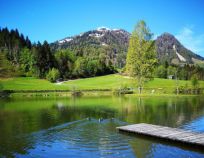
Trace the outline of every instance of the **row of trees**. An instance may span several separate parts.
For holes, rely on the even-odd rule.
[[[200,80],[204,80],[204,68],[198,67],[200,66],[191,65],[187,64],[183,66],[174,65],[170,65],[167,64],[163,65],[158,65],[155,69],[154,73],[154,77],[163,78],[167,78],[171,75],[173,75],[174,78],[177,78],[181,80],[189,80],[194,76],[198,76],[196,77]]]
[[[101,56],[95,55],[97,56],[77,56],[76,53],[73,52],[68,49],[64,50],[60,50],[55,53],[55,57],[57,65],[57,69],[58,68],[61,75],[60,76],[65,79],[68,78],[88,77],[90,77],[107,74],[114,73],[115,71],[111,61],[107,62],[107,59],[100,55]],[[97,53],[100,54],[100,52]]]
[[[13,62],[18,63],[19,61],[19,55],[22,48],[26,47],[30,49],[32,45],[31,42],[27,36],[26,35],[26,39],[23,34],[20,34],[18,30],[10,30],[9,32],[8,28],[2,28],[4,29],[0,29],[0,49],[7,49],[6,55],[8,59],[12,61]]]
[[[22,33],[21,35],[16,28],[16,30],[10,30],[10,31],[6,28],[1,29],[0,27],[0,62],[1,60],[0,67],[0,77],[7,77],[15,75],[17,75],[19,62],[20,62],[20,53],[22,49],[26,47],[27,48],[31,49],[32,44],[31,43],[28,37],[25,38]]]
[[[0,69],[1,71],[8,69],[8,65],[12,65],[16,72],[15,74],[23,76],[34,76],[40,78],[48,78],[51,82],[55,82],[59,78],[67,79],[71,78],[88,77],[113,73],[115,72],[112,61],[107,58],[104,50],[98,49],[89,49],[92,51],[92,55],[88,55],[80,54],[73,52],[68,49],[64,50],[59,50],[55,52],[51,51],[49,44],[45,41],[42,45],[40,42],[32,44],[28,38],[28,37],[24,38],[23,34],[19,34],[18,30],[13,30],[9,31],[6,27],[5,29],[0,29],[0,60],[4,61],[11,64],[4,64],[5,69]],[[15,75],[13,73],[9,75]]]

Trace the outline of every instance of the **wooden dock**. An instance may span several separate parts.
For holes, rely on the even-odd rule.
[[[155,137],[167,140],[184,143],[186,144],[199,146],[204,147],[204,133],[198,133],[186,130],[175,128],[166,127],[162,126],[149,124],[141,123],[140,124],[136,124],[124,126],[118,127],[116,128],[120,131],[128,132],[148,136]]]

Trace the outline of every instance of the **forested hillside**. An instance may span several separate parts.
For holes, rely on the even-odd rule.
[[[122,29],[111,29],[103,27],[102,27],[95,30],[85,32],[75,36],[62,39],[50,44],[52,50],[56,51],[57,50],[64,49],[68,49],[67,48],[73,51],[77,56],[88,57],[86,56],[91,56],[95,58],[105,58],[107,63],[111,62],[112,63],[114,67],[120,68],[124,66],[126,57],[130,33]]]
[[[44,41],[42,45],[40,42],[31,44],[31,43],[28,37],[24,38],[23,34],[20,34],[18,30],[10,30],[10,31],[6,28],[0,30],[0,61],[2,61],[0,66],[1,77],[18,76],[34,76],[40,78],[47,78],[51,81],[56,81],[57,78],[69,79],[70,78],[88,77],[92,76],[108,74],[113,73],[116,71],[113,66],[113,63],[111,59],[107,58],[108,51],[106,49],[90,47],[87,48],[87,53],[94,48],[95,54],[89,54],[83,55],[78,52],[74,52],[69,49],[62,49],[54,51],[53,49],[51,52],[50,46],[47,41]]]

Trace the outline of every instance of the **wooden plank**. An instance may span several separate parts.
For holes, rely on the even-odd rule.
[[[184,143],[197,145],[202,146],[204,146],[204,133],[198,133],[187,130],[180,129],[176,128],[173,128],[156,125],[141,123],[140,124],[136,124],[119,127],[116,128],[120,131],[123,131],[140,134],[164,139],[180,142]]]

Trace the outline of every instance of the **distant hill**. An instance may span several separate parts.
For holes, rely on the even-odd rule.
[[[51,44],[53,49],[71,48],[75,48],[77,46],[83,46],[88,45],[97,47],[100,46],[117,46],[122,49],[126,50],[128,45],[128,42],[130,34],[126,31],[122,29],[111,29],[103,27],[101,27],[95,30],[89,31],[88,31],[72,37],[67,37],[63,39],[57,41],[52,44]]]
[[[111,29],[103,27],[100,27],[100,28],[83,33],[80,33],[82,34],[71,37],[67,37],[50,44],[51,49],[54,51],[61,49],[65,49],[68,48],[74,51],[78,55],[86,56],[88,55],[92,55],[97,51],[95,50],[101,49],[106,52],[106,58],[107,58],[111,59],[114,65],[120,67],[124,66],[125,62],[128,45],[129,37],[130,37],[130,33],[122,29]]]
[[[110,29],[103,27],[90,31],[71,37],[67,37],[50,44],[52,50],[55,51],[60,49],[64,49],[68,48],[72,50],[78,54],[85,55],[92,55],[95,49],[102,49],[107,52],[106,58],[111,59],[115,66],[121,67],[125,65],[126,56],[128,48],[128,44],[131,34],[123,29]],[[155,40],[155,43],[158,55],[158,60],[162,63],[166,61],[170,64],[195,64],[204,65],[204,58],[194,53],[186,48],[172,35],[168,33],[164,33]]]
[[[204,62],[204,58],[194,53],[186,48],[172,35],[168,33],[165,33],[160,36],[158,36],[155,42],[158,55],[158,59],[159,58],[161,62],[166,61],[173,64],[184,64],[186,63],[191,64],[195,64],[200,62]]]

